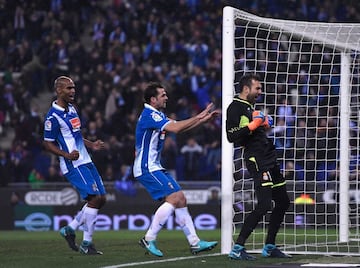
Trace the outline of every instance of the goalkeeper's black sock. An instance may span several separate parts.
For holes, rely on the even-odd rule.
[[[256,226],[260,220],[263,215],[259,215],[255,209],[245,220],[243,226],[237,239],[236,243],[240,245],[244,245],[247,239],[253,231]]]

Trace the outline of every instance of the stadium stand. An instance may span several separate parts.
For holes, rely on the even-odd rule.
[[[133,160],[134,128],[142,103],[141,94],[145,84],[151,80],[158,80],[169,89],[170,100],[169,111],[174,118],[183,119],[202,108],[211,100],[220,108],[221,102],[221,34],[222,7],[229,5],[263,16],[314,21],[335,22],[360,21],[357,9],[348,1],[323,1],[319,3],[308,1],[264,1],[180,0],[176,1],[124,0],[103,1],[87,0],[8,1],[0,0],[0,58],[0,146],[1,164],[7,168],[0,168],[3,187],[10,182],[28,182],[35,169],[44,182],[62,178],[57,173],[57,160],[43,151],[41,146],[43,117],[53,97],[52,82],[59,75],[70,75],[77,85],[77,102],[86,138],[91,139],[101,138],[106,142],[107,152],[93,153],[94,160],[102,173],[111,174],[106,180],[116,180],[124,176],[123,169],[130,166]],[[202,146],[202,171],[192,180],[219,180],[220,158],[221,120],[212,124],[173,139],[170,144],[175,144],[174,161],[169,161],[169,168],[179,174],[184,174],[184,166],[180,150],[191,135]],[[206,133],[216,133],[209,137]]]

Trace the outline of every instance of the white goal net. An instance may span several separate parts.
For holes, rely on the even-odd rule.
[[[230,7],[225,7],[223,19],[223,96],[222,105],[225,112],[233,98],[234,86],[237,82],[237,78],[248,72],[256,72],[262,78],[263,90],[262,98],[256,105],[256,110],[262,110],[274,117],[275,127],[268,133],[275,143],[283,173],[287,179],[287,185],[291,203],[276,242],[285,252],[305,254],[360,255],[359,207],[360,201],[359,177],[360,155],[359,149],[360,73],[360,24],[336,23],[320,23],[282,20],[259,17]],[[229,253],[246,216],[255,207],[256,199],[253,193],[253,186],[242,160],[242,148],[234,148],[226,139],[225,127],[226,113],[223,111],[222,157],[222,253]],[[262,249],[267,229],[268,215],[259,224],[246,243],[247,250],[255,252]]]

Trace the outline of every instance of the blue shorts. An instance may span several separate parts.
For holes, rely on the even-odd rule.
[[[136,178],[145,188],[149,193],[154,200],[161,200],[172,193],[180,191],[181,189],[180,185],[177,182],[170,174],[163,170],[151,172],[142,175]]]
[[[88,195],[102,195],[107,194],[101,177],[97,170],[97,169],[93,163],[89,163],[80,166],[71,170],[64,175],[68,180],[78,191],[80,195],[83,199],[86,199]]]

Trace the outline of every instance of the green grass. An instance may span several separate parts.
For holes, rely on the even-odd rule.
[[[340,257],[335,258],[329,257],[296,255],[291,259],[282,260],[276,259],[266,259],[256,254],[258,260],[251,262],[237,261],[229,260],[226,255],[220,255],[220,244],[212,251],[195,255],[195,258],[190,254],[189,247],[185,238],[181,231],[172,231],[162,230],[159,235],[158,240],[158,247],[164,252],[164,258],[159,258],[144,254],[144,250],[137,244],[138,240],[144,235],[144,232],[130,231],[119,231],[96,232],[94,236],[94,241],[98,249],[103,251],[105,255],[99,256],[85,256],[70,250],[65,241],[57,232],[36,232],[14,231],[0,231],[0,267],[13,268],[21,267],[30,268],[40,268],[44,267],[49,268],[64,267],[68,268],[75,267],[95,267],[114,266],[127,267],[119,265],[134,263],[143,263],[133,267],[208,267],[263,267],[283,263],[335,262],[360,263],[360,257]],[[201,238],[207,240],[216,240],[220,241],[220,230],[213,231],[199,231],[198,233]],[[77,239],[79,243],[82,236],[82,232],[77,232]]]
[[[342,255],[347,254],[359,255],[360,242],[359,239],[358,230],[354,229],[349,229],[350,238],[348,242],[339,242],[339,230],[335,228],[325,228],[321,224],[315,228],[298,228],[294,229],[290,228],[285,229],[281,228],[277,236],[276,240],[279,246],[286,246],[286,251],[307,252],[327,252],[333,255]],[[247,250],[257,250],[261,248],[265,239],[267,230],[255,229],[254,231],[247,241]]]

